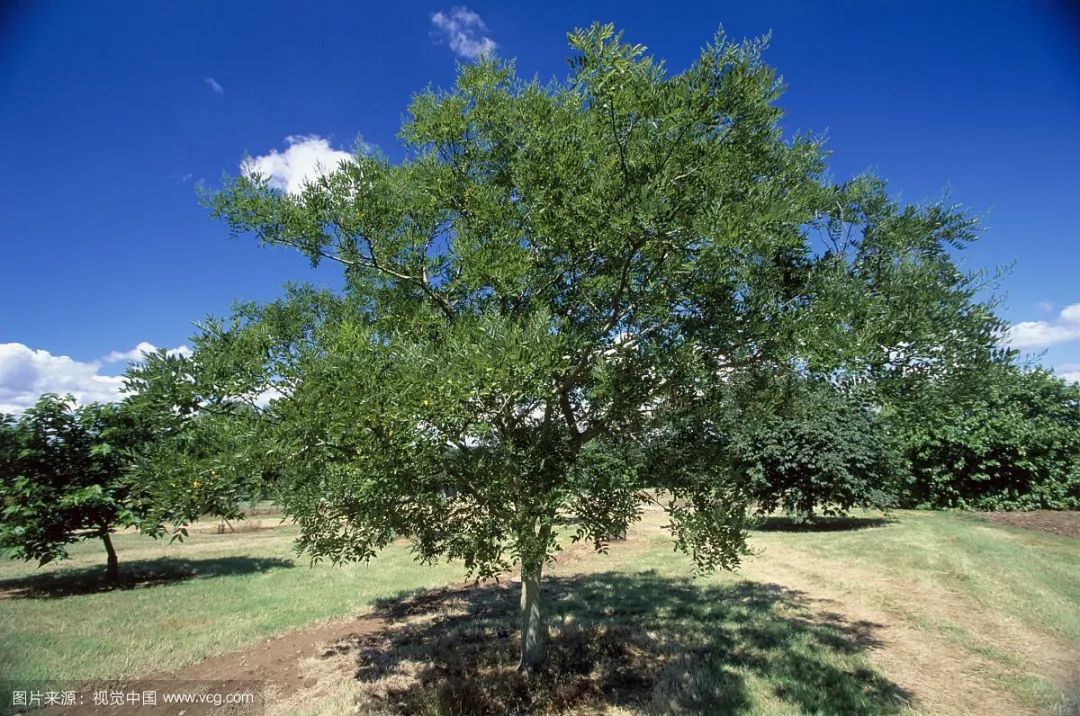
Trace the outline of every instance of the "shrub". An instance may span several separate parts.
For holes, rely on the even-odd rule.
[[[825,515],[842,515],[853,507],[884,509],[894,504],[893,490],[901,483],[904,472],[902,461],[873,409],[829,386],[805,386],[781,411],[744,422],[732,431],[728,454],[731,468],[753,496],[761,513],[781,510],[798,519],[811,519],[818,510]]]
[[[1005,366],[989,375],[981,394],[958,406],[944,401],[936,407],[925,406],[921,413],[908,419],[900,433],[914,480],[903,501],[906,505],[930,508],[952,507],[985,510],[1080,509],[1080,387],[1071,385],[1043,370],[1026,371]]]

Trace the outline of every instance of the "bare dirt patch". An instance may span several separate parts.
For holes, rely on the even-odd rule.
[[[1039,531],[1080,540],[1080,511],[1067,511],[1035,510],[1026,512],[998,512],[978,513],[980,517],[993,524],[1015,527]]]
[[[308,681],[300,663],[305,659],[326,654],[326,645],[359,638],[386,628],[387,624],[381,617],[365,616],[353,619],[333,621],[306,629],[293,631],[264,641],[252,647],[214,657],[178,670],[147,676],[147,680],[233,680],[237,681],[260,680],[266,684],[270,701],[312,686]]]

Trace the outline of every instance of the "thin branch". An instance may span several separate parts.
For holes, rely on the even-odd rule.
[[[453,321],[455,317],[452,305],[432,288],[426,279],[426,274],[422,277],[413,276],[399,272],[379,262],[376,257],[372,243],[367,237],[362,238],[368,246],[370,258],[360,255],[355,259],[346,259],[338,253],[330,252],[320,248],[305,247],[288,238],[278,237],[272,242],[293,247],[303,252],[311,251],[321,258],[334,261],[348,267],[356,267],[374,270],[400,280],[415,284],[435,303],[446,316],[448,320]]]

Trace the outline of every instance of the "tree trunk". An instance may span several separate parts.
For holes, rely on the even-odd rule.
[[[118,563],[118,559],[108,531],[101,532],[101,538],[105,546],[107,553],[107,581],[112,584],[119,582]]]
[[[521,646],[520,659],[518,667],[519,671],[531,671],[537,668],[543,661],[546,638],[544,622],[542,618],[540,585],[542,562],[541,565],[530,569],[523,564],[521,575],[522,580],[521,603]]]

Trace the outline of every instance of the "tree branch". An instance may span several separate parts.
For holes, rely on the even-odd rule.
[[[323,259],[331,260],[348,267],[358,267],[373,270],[403,281],[415,284],[433,301],[450,321],[454,321],[455,315],[452,305],[441,295],[432,288],[426,279],[426,271],[423,277],[412,276],[393,269],[377,260],[371,241],[366,238],[362,239],[367,243],[370,258],[358,254],[356,259],[348,259],[343,257],[338,253],[332,252],[316,247],[306,247],[288,238],[280,237],[270,241],[295,248],[303,252],[311,252]]]

